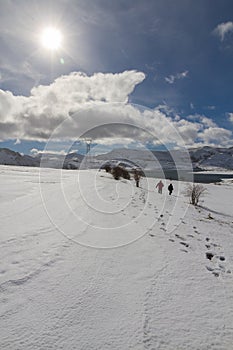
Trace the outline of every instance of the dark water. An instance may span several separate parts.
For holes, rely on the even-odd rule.
[[[195,173],[194,176],[194,182],[207,183],[213,183],[222,181],[224,179],[233,179],[233,173],[231,174],[206,174],[202,173],[202,174]]]
[[[233,179],[233,172],[228,174],[217,174],[203,173],[199,173],[197,172],[193,173],[189,171],[182,170],[176,171],[178,170],[171,170],[167,169],[162,171],[145,171],[145,175],[149,177],[154,177],[156,178],[176,180],[192,182],[205,183],[212,183],[219,182],[223,179]]]

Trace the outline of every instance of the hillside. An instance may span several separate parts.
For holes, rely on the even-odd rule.
[[[131,350],[155,349],[162,350],[231,350],[233,342],[232,326],[233,322],[232,284],[233,258],[233,214],[232,209],[233,185],[231,181],[218,185],[206,185],[208,191],[199,208],[190,207],[184,193],[185,183],[174,181],[174,193],[168,197],[166,184],[162,196],[155,191],[156,179],[143,179],[138,189],[132,181],[121,180],[116,182],[108,173],[95,171],[60,171],[53,169],[45,169],[1,166],[0,171],[1,194],[0,211],[1,224],[0,247],[1,260],[0,273],[0,325],[1,331],[0,348],[10,350],[58,349]]]

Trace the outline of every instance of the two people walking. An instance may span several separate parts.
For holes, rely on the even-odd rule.
[[[164,185],[162,181],[163,180],[161,180],[157,183],[156,188],[158,188],[158,193],[162,194],[162,192]],[[171,182],[168,187],[169,195],[171,195],[173,191],[174,188]]]

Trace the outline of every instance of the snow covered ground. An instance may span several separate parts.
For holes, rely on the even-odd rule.
[[[142,179],[140,188],[136,188],[134,182],[125,180],[115,181],[106,172],[76,171],[0,166],[0,218],[1,222],[0,245],[0,349],[15,350],[47,349],[84,350],[146,350],[232,350],[233,344],[233,183],[229,180],[220,185],[204,185],[208,190],[199,208],[191,207],[183,193],[186,184],[173,181],[175,190],[172,196],[168,196],[166,183],[162,196],[155,191],[156,179]]]

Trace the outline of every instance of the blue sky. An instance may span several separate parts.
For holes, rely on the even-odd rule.
[[[157,124],[165,119],[177,129],[187,146],[191,147],[207,144],[215,146],[232,146],[233,106],[233,4],[232,0],[72,0],[42,1],[31,0],[6,0],[0,2],[0,46],[1,50],[0,65],[0,147],[7,147],[29,154],[31,149],[43,149],[51,133],[75,108],[75,112],[83,111],[90,102],[139,104],[154,110],[150,118]],[[61,48],[53,52],[45,49],[40,42],[41,31],[48,26],[54,26],[60,30],[63,38]],[[70,104],[63,117],[61,106],[55,111],[50,102],[56,104],[62,93],[62,76],[69,80],[70,93],[63,102],[63,106]],[[108,78],[107,89],[100,94],[91,93],[87,100],[87,91],[93,91],[103,84]],[[111,143],[110,131],[106,138],[99,133],[95,139],[107,144]],[[85,98],[80,94],[75,100],[75,92],[84,88]],[[116,144],[127,134],[118,132]],[[73,72],[83,72],[87,78],[83,79],[80,74],[69,76]],[[124,115],[122,119],[117,115],[123,124],[128,120]],[[115,116],[106,116],[112,124]],[[96,118],[92,115],[86,114],[86,119]],[[137,134],[138,139],[151,142]],[[67,139],[70,133],[65,132],[63,136]],[[92,127],[93,120],[85,126]],[[170,141],[163,137],[161,143]],[[127,141],[129,145],[132,138],[131,134]],[[149,125],[146,119],[143,125]],[[60,134],[61,145],[63,139]],[[73,99],[68,100],[71,94]],[[119,95],[119,100],[114,97]],[[73,142],[75,137],[71,135]]]

